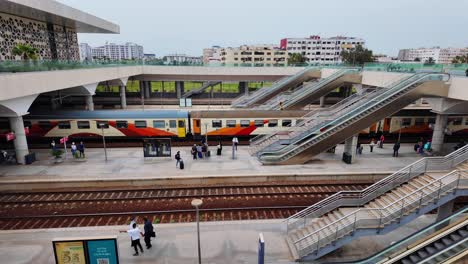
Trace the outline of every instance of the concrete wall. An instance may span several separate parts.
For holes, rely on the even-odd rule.
[[[396,73],[380,71],[364,71],[362,74],[362,84],[365,85],[381,87],[385,87],[398,80],[410,75],[411,74],[403,73]]]
[[[448,97],[453,99],[466,100],[468,101],[468,78],[466,77],[452,77],[451,81],[451,85],[449,91]]]

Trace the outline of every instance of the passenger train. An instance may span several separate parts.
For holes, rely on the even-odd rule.
[[[106,137],[118,139],[132,139],[152,137],[168,137],[181,139],[186,138],[198,138],[207,134],[219,138],[236,136],[242,138],[246,138],[288,129],[288,128],[297,124],[308,111],[225,110],[205,111],[156,110],[98,110],[94,111],[65,111],[49,113],[39,113],[27,115],[23,117],[28,137],[32,139],[43,138],[59,138],[63,137],[86,138],[101,137],[103,131]],[[432,134],[432,126],[435,122],[435,115],[429,111],[403,110],[395,115],[373,124],[361,133],[366,134],[372,134],[381,132],[388,134],[428,135]],[[468,116],[450,116],[448,120],[447,133],[463,135],[468,135]],[[1,134],[8,132],[8,121],[3,119],[3,125],[0,121]]]

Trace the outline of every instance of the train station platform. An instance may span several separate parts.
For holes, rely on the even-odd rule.
[[[358,155],[354,164],[346,164],[341,160],[344,145],[338,145],[335,153],[323,153],[307,164],[299,165],[288,165],[264,166],[254,157],[248,154],[248,147],[239,146],[236,158],[232,160],[232,146],[224,146],[222,156],[213,155],[206,159],[191,160],[190,147],[173,147],[172,156],[179,150],[185,164],[185,170],[176,169],[176,162],[173,157],[169,158],[143,158],[143,148],[115,148],[107,149],[108,161],[104,159],[104,150],[99,148],[86,148],[86,159],[73,159],[70,153],[63,163],[55,164],[48,150],[35,150],[38,160],[30,165],[20,165],[0,166],[0,190],[16,189],[29,184],[36,184],[37,189],[42,184],[46,188],[59,184],[64,188],[66,183],[73,187],[135,186],[149,184],[157,185],[198,184],[237,183],[283,181],[347,181],[358,181],[373,182],[406,166],[422,157],[414,152],[412,144],[402,144],[399,157],[392,157],[392,144],[386,144],[383,149],[375,148],[371,154],[368,146],[364,145],[363,155]],[[211,146],[211,153],[216,153],[215,147]]]
[[[183,224],[163,224],[155,225],[157,237],[152,243],[153,247],[138,256],[132,256],[134,250],[130,246],[130,240],[127,234],[118,232],[122,230],[127,230],[127,226],[86,227],[8,231],[0,231],[0,256],[9,263],[15,264],[36,263],[54,263],[52,240],[56,238],[72,237],[117,236],[118,250],[121,263],[135,263],[144,264],[148,263],[181,264],[197,262],[197,246],[196,223],[185,223]],[[200,230],[202,263],[210,264],[257,263],[258,235],[262,233],[265,240],[265,263],[278,264],[294,263],[284,238],[283,225],[280,220],[259,220],[254,221],[200,222]],[[373,254],[387,247],[393,243],[429,224],[435,220],[435,215],[424,215],[407,225],[385,235],[381,235],[377,240],[375,236],[363,237],[324,257],[323,261],[342,260],[356,260]],[[141,220],[137,220],[142,229]]]

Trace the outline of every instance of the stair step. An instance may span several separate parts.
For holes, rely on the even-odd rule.
[[[436,249],[440,251],[441,250],[445,248],[444,244],[443,244],[439,242],[435,242],[434,244],[433,242],[433,245]]]
[[[429,253],[423,249],[418,251],[417,252],[418,256],[423,259],[429,256]]]
[[[421,259],[420,257],[415,254],[413,254],[409,256],[409,259],[415,263],[419,262]]]
[[[454,243],[454,241],[449,238],[445,237],[446,238],[442,238],[441,241],[441,242],[447,246],[448,246]]]
[[[437,249],[435,247],[431,246],[426,246],[425,249],[430,255],[431,253],[431,255],[436,253],[437,251]]]
[[[406,259],[402,259],[401,263],[402,261],[402,264],[414,264],[414,262],[410,260],[405,258]]]

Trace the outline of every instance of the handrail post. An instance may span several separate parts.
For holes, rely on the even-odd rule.
[[[379,224],[377,229],[377,233],[380,233],[381,229],[381,228],[383,217],[382,209],[381,208],[377,209],[379,210],[380,219],[379,220]]]
[[[419,212],[421,208],[422,204],[422,202],[424,191],[423,193],[424,186],[421,190],[421,196],[419,201],[419,205],[417,211]]]
[[[403,216],[404,209],[405,199],[402,199],[402,203],[400,217],[398,221],[400,223],[401,220]]]
[[[436,200],[433,202],[436,203],[438,202],[440,198],[442,185],[442,181],[440,179],[439,181],[439,185],[438,194]]]
[[[318,235],[317,239],[317,243],[316,254],[317,256],[319,252],[319,248],[320,236],[320,232],[318,232],[317,235]]]
[[[354,215],[353,230],[353,236],[355,232],[356,230],[356,226],[357,216],[357,212],[355,212]]]
[[[458,178],[457,179],[457,183],[454,189],[454,193],[455,195],[457,191],[459,186],[461,176],[461,172],[459,171],[457,171]]]
[[[335,245],[336,243],[337,238],[338,234],[338,228],[339,226],[337,221],[337,225],[336,223],[337,227],[336,225],[335,237],[332,244]]]

